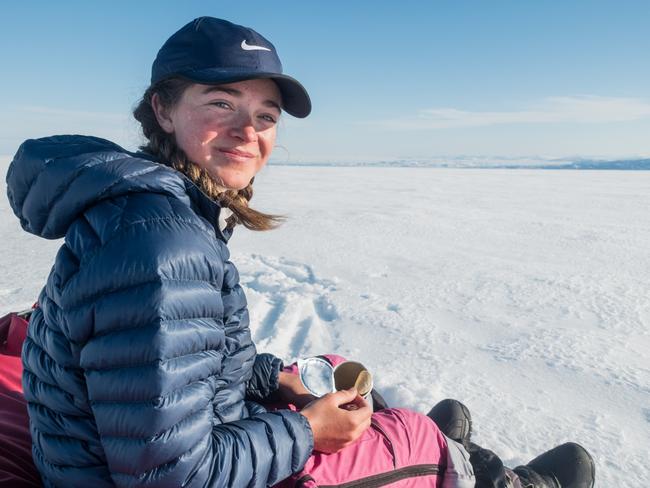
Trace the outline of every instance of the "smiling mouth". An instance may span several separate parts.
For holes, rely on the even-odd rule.
[[[255,155],[251,153],[234,149],[218,149],[221,153],[232,159],[245,160],[250,159],[255,157]]]

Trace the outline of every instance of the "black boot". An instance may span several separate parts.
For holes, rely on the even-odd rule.
[[[507,484],[507,473],[500,458],[493,452],[470,442],[472,422],[470,413],[467,407],[459,401],[452,399],[445,399],[435,405],[427,415],[435,422],[443,434],[464,446],[470,455],[470,462],[473,468],[476,480],[475,488],[509,488]]]
[[[592,488],[595,480],[595,468],[593,460],[589,453],[580,445],[570,442],[556,447],[542,454],[531,461],[527,465],[518,467],[513,470],[518,476],[523,488]]]
[[[440,430],[448,437],[462,444],[468,451],[471,433],[471,416],[467,407],[457,400],[451,399],[445,399],[436,404],[427,415],[435,422]]]

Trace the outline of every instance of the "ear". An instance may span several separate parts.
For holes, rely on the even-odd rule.
[[[169,113],[169,109],[162,104],[158,95],[158,93],[153,93],[151,101],[151,105],[159,125],[166,132],[170,134],[174,133],[174,125]]]

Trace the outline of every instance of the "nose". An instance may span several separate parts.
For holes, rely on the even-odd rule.
[[[234,120],[229,132],[231,136],[240,140],[245,143],[257,141],[257,132],[252,119],[250,115],[246,114],[242,114]]]

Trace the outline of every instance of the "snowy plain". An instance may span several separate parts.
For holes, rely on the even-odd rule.
[[[237,264],[250,306],[253,336],[260,351],[272,352],[287,360],[331,351],[364,363],[375,376],[375,385],[392,406],[408,407],[424,413],[441,398],[456,397],[469,407],[474,419],[474,441],[497,452],[510,467],[525,462],[551,446],[573,439],[592,451],[597,465],[597,488],[650,486],[650,172],[405,168],[306,167],[268,166],[256,180],[253,207],[289,217],[285,225],[267,234],[238,230],[230,242],[233,263]],[[3,177],[0,202],[0,315],[31,306],[45,280],[60,242],[41,240],[22,231],[6,200]],[[0,161],[3,176],[9,161]]]

